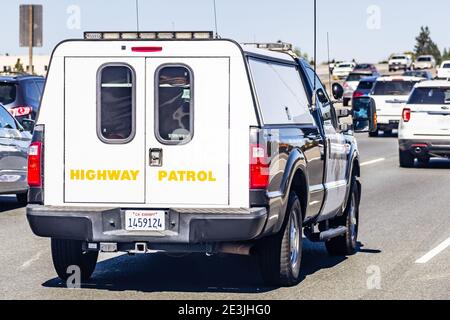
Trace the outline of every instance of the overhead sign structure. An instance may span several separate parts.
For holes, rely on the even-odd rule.
[[[33,47],[43,47],[43,5],[20,5],[20,47],[29,47],[29,72],[33,74]]]

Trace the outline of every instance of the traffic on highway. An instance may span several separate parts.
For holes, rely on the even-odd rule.
[[[0,56],[0,148],[0,241],[5,249],[0,256],[0,300],[129,300],[450,300],[450,198],[444,190],[450,181],[450,72],[450,50],[440,51],[428,26],[416,25],[415,48],[384,45],[380,60],[367,53],[351,56],[328,42],[325,54],[315,42],[313,58],[295,45],[295,36],[269,41],[243,41],[247,37],[217,32],[217,2],[214,31],[189,27],[166,29],[140,25],[139,17],[149,8],[139,1],[126,2],[136,10],[136,28],[125,28],[109,23],[107,29],[92,23],[75,30],[78,37],[55,38],[48,48],[43,43],[42,21],[46,12],[53,12],[46,1],[35,6],[16,3],[5,8],[20,16],[20,44],[28,48],[28,58]],[[43,69],[33,64],[33,48],[52,49]],[[268,305],[238,311],[230,307],[234,315],[271,314]],[[214,310],[192,309],[187,305],[177,313],[212,317]],[[88,2],[82,0],[66,9],[72,20]]]

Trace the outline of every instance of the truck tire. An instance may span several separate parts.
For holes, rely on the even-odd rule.
[[[359,221],[360,188],[359,187],[358,182],[355,177],[352,180],[349,197],[346,208],[343,215],[335,218],[330,222],[330,226],[333,227],[345,226],[348,230],[344,235],[333,238],[325,242],[326,249],[330,255],[337,256],[343,256],[356,254],[357,248],[357,241]]]
[[[379,133],[379,131],[377,130],[373,132],[369,132],[369,137],[378,137]]]
[[[302,252],[302,211],[299,199],[295,193],[291,193],[289,199],[286,213],[287,218],[279,234],[271,236],[261,239],[257,246],[257,251],[260,268],[263,280],[267,285],[282,286],[293,286],[299,283],[300,279],[300,268]]]
[[[19,204],[24,206],[27,205],[28,201],[28,194],[27,192],[25,193],[16,194],[16,198]]]
[[[81,272],[80,276],[82,281],[86,281],[89,280],[96,266],[98,256],[98,252],[96,251],[83,252],[81,241],[71,240],[65,240],[55,239],[51,238],[51,248],[54,267],[58,275],[62,280],[66,281],[71,274],[72,273],[68,273],[68,266],[78,266]]]
[[[414,166],[414,158],[409,151],[405,151],[399,150],[399,161],[400,167],[407,168],[415,167]]]

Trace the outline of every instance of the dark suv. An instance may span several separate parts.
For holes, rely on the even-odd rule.
[[[38,110],[45,81],[44,77],[28,75],[13,75],[11,76],[0,76],[0,103],[22,124],[22,119],[28,119],[35,120]]]

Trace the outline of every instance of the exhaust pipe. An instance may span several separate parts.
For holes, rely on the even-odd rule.
[[[251,252],[251,248],[254,246],[250,244],[224,243],[222,244],[218,244],[216,248],[216,251],[220,253],[230,254],[239,255],[249,256]]]
[[[422,148],[420,147],[416,147],[415,150],[416,153],[419,154],[422,152]]]

